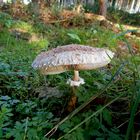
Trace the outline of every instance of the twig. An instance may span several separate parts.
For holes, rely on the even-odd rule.
[[[118,129],[128,122],[129,122],[130,119],[127,119],[126,121],[121,124],[117,127]],[[135,115],[135,116],[140,113],[140,109]]]
[[[74,18],[75,17],[71,18],[61,20],[49,21],[46,23],[50,24],[59,23],[67,21],[74,19]]]

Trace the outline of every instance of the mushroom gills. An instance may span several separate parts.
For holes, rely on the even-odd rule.
[[[68,71],[68,66],[66,65],[65,67],[64,65],[62,66],[48,67],[43,67],[39,69],[42,74],[47,75],[59,74],[64,72]]]

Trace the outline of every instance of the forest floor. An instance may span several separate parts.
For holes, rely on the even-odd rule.
[[[75,11],[64,10],[62,11],[41,12],[39,16],[32,16],[31,14],[27,14],[22,7],[19,5],[7,12],[0,11],[0,94],[0,104],[1,108],[0,115],[0,139],[14,139],[18,140],[23,139],[33,140],[58,139],[86,140],[95,139],[113,139],[122,140],[129,137],[139,139],[140,124],[139,120],[140,114],[139,100],[140,84],[140,27],[137,26],[118,23],[114,23],[114,20],[110,21],[111,16],[106,19],[102,16],[91,13],[75,13]],[[76,92],[78,99],[75,107],[76,111],[70,113],[67,109],[67,105],[71,95],[72,89],[66,84],[66,80],[74,75],[72,72],[63,73],[59,75],[42,76],[38,71],[33,70],[31,65],[36,56],[42,51],[46,51],[65,44],[80,44],[94,46],[101,48],[106,47],[116,53],[115,56],[109,65],[101,69],[90,71],[81,71],[80,75],[85,79],[86,83],[78,88]],[[62,123],[61,121],[68,115],[68,116]],[[53,133],[47,133],[54,129]],[[57,127],[54,131],[55,124]],[[43,136],[47,134],[47,138]]]

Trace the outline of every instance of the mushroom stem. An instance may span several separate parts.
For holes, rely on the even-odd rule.
[[[77,86],[72,86],[72,92],[68,105],[67,109],[69,112],[73,111],[76,105],[77,99],[77,97],[75,93],[76,93]],[[74,70],[74,74],[73,81],[79,81],[79,71]]]
[[[74,70],[74,76],[73,80],[75,81],[79,81],[79,71]]]

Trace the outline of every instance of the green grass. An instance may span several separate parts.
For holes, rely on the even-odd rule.
[[[115,21],[119,21],[120,23],[125,24],[139,26],[140,24],[139,17],[140,19],[140,13],[137,13],[131,14],[127,12],[125,12],[121,10],[116,10],[118,9],[114,10],[113,8],[109,8],[108,11],[108,12],[110,19],[111,20]]]
[[[44,45],[42,49],[42,45],[37,44],[38,46],[31,44],[19,39],[19,40],[10,35],[8,31],[4,30],[6,31],[0,33],[0,42],[2,51],[1,52],[0,57],[1,65],[4,65],[1,67],[2,85],[2,90],[4,87],[4,90],[7,89],[5,95],[7,92],[11,95],[13,94],[14,96],[19,95],[25,97],[28,92],[28,88],[30,88],[28,84],[30,84],[30,86],[32,86],[31,84],[35,83],[37,82],[33,82],[33,77],[31,76],[32,74],[37,76],[39,74],[34,74],[31,65],[32,62],[35,57],[44,47]],[[7,82],[6,79],[9,79]],[[5,66],[8,65],[8,67]]]
[[[57,129],[57,132],[52,135],[51,139],[56,139],[60,138],[82,140],[87,139],[117,139],[121,140],[129,137],[133,138],[132,130],[138,131],[133,126],[134,118],[139,102],[139,88],[140,74],[139,70],[140,66],[140,59],[139,54],[134,54],[131,52],[132,48],[131,43],[124,37],[125,33],[123,33],[118,36],[111,31],[100,27],[99,25],[92,25],[67,29],[59,25],[54,26],[50,25],[47,26],[42,23],[33,24],[21,21],[17,21],[17,23],[13,24],[15,21],[10,17],[4,19],[9,22],[9,18],[12,23],[7,27],[5,23],[0,22],[4,29],[0,32],[0,95],[0,103],[1,107],[0,116],[0,138],[5,139],[9,139],[13,138],[17,140],[23,139],[34,140],[39,139],[43,140],[45,134],[51,130],[61,120],[63,121]],[[98,47],[107,47],[117,53],[118,41],[126,41],[128,48],[128,55],[126,52],[125,56],[117,55],[114,58],[111,62],[111,66],[105,67],[100,69],[89,71],[81,71],[80,76],[85,79],[86,83],[78,88],[76,94],[78,97],[77,110],[71,113],[70,117],[64,121],[62,120],[69,114],[66,110],[67,105],[71,90],[69,86],[66,83],[67,79],[73,77],[73,72],[69,72],[58,75],[54,75],[44,76],[40,74],[31,67],[32,62],[39,53],[58,46],[75,43],[88,45]],[[24,30],[30,34],[36,34],[39,36],[37,41],[30,42],[21,38],[17,38],[10,33],[10,29],[16,29],[16,28]],[[47,89],[56,87],[62,94],[61,98],[54,97],[39,99],[38,95],[41,91],[42,86]],[[129,102],[124,112],[118,109],[118,105],[116,99],[121,103],[121,100],[125,99],[126,103]],[[122,128],[118,129],[117,126],[118,126],[130,118],[130,124],[124,128],[128,131],[122,132]],[[115,114],[118,114],[119,120],[116,121]],[[131,112],[131,115],[124,115],[128,113]],[[121,108],[124,108],[124,106],[120,104]],[[135,40],[139,45],[140,42]],[[119,100],[119,96],[123,96]]]

